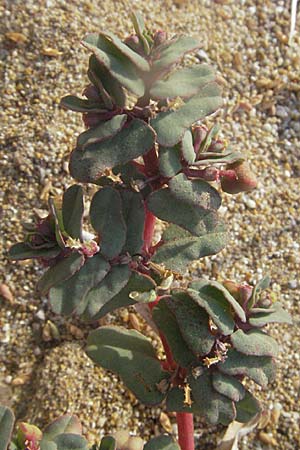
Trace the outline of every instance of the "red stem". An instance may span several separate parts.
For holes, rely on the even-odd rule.
[[[181,450],[194,450],[194,433],[193,414],[189,413],[177,413],[176,416],[177,420],[178,432],[178,439]],[[151,246],[156,217],[152,213],[146,209],[146,215],[144,233],[144,250],[147,251]],[[173,358],[172,354],[166,339],[162,333],[160,333],[160,337],[165,351],[167,363],[169,370],[176,370],[177,365]],[[148,305],[151,311],[156,304],[157,304],[160,298],[158,298],[153,302]]]
[[[178,432],[178,439],[181,450],[194,450],[194,433],[193,414],[189,413],[177,413],[176,416],[177,420]]]

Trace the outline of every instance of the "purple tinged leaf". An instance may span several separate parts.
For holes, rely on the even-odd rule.
[[[49,248],[41,248],[37,249],[23,242],[15,244],[11,247],[9,251],[9,255],[10,259],[15,260],[37,259],[44,258],[50,259],[54,258],[60,254],[61,248],[56,245],[54,245]]]
[[[61,99],[60,105],[64,108],[67,109],[77,112],[81,112],[84,113],[91,112],[104,113],[107,111],[106,110],[103,105],[98,102],[89,100],[90,99],[82,99],[78,97],[71,95],[67,95]]]
[[[102,141],[115,135],[122,129],[125,124],[127,119],[127,114],[117,115],[111,119],[105,122],[103,122],[99,125],[95,127],[91,128],[84,132],[79,135],[77,141],[77,147],[82,149],[82,150],[86,149],[89,145],[102,142]]]
[[[119,83],[131,92],[139,97],[143,96],[145,91],[144,83],[138,74],[134,65],[131,60],[120,51],[109,39],[102,35],[94,34],[89,34],[82,42],[83,45],[95,55],[100,64],[102,64]],[[123,44],[128,50],[133,51]]]

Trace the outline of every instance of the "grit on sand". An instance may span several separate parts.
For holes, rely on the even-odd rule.
[[[92,441],[105,432],[126,427],[146,438],[174,425],[175,419],[171,416],[169,422],[158,407],[148,408],[141,406],[115,376],[96,367],[84,354],[83,347],[88,328],[75,320],[63,320],[51,314],[45,298],[41,299],[35,290],[36,281],[42,272],[40,266],[34,262],[12,263],[5,258],[8,247],[22,237],[20,221],[29,221],[36,210],[46,210],[48,196],[61,194],[72,182],[67,169],[68,156],[83,125],[78,114],[59,109],[60,98],[69,93],[80,94],[87,81],[85,73],[88,55],[80,45],[80,39],[89,32],[108,29],[123,37],[133,31],[129,16],[130,8],[141,11],[151,29],[166,29],[170,34],[183,33],[202,36],[203,46],[197,57],[215,67],[223,85],[224,107],[218,116],[222,126],[222,135],[239,151],[246,152],[259,179],[259,186],[254,192],[233,197],[224,194],[222,213],[226,219],[231,236],[231,244],[216,257],[206,258],[191,268],[191,274],[203,274],[219,280],[231,279],[253,283],[267,273],[271,276],[273,294],[293,316],[294,326],[271,326],[271,333],[280,343],[281,350],[276,381],[266,390],[255,390],[267,412],[274,412],[264,430],[257,430],[242,440],[240,449],[275,449],[294,450],[300,448],[299,425],[300,349],[299,271],[300,261],[298,236],[299,219],[300,63],[300,39],[296,34],[292,46],[288,45],[290,13],[287,1],[251,0],[143,1],[81,0],[16,0],[4,2],[1,7],[1,67],[3,71],[1,153],[1,234],[4,256],[1,262],[1,281],[11,293],[2,291],[0,318],[1,358],[0,371],[0,401],[12,405],[19,419],[32,421],[41,426],[62,413],[69,412],[77,414],[84,424],[84,431]],[[224,427],[209,427],[198,420],[196,426],[198,448],[213,449],[224,431]],[[133,312],[122,311],[105,321],[115,321],[126,326],[146,327]]]

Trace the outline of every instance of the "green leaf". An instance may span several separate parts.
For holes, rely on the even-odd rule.
[[[201,88],[202,88],[208,83],[215,79],[215,75],[214,71],[210,66],[202,64],[203,65],[196,65],[192,67],[188,67],[175,71],[169,75],[166,79],[162,79],[155,82],[150,91],[151,98],[158,100],[169,98],[170,99],[178,97],[187,98],[197,94]]]
[[[57,445],[52,441],[48,441],[42,440],[40,443],[40,450],[58,450]]]
[[[88,444],[84,437],[71,433],[67,433],[65,434],[61,434],[55,437],[53,441],[56,445],[57,446],[57,450],[88,450]]]
[[[188,378],[188,382],[192,390],[192,397],[196,404],[196,406],[210,424],[215,424],[219,423],[226,424],[235,419],[235,410],[233,402],[226,397],[216,392],[213,388],[211,378],[209,373],[206,369],[203,374],[196,378],[191,375]]]
[[[82,99],[78,97],[71,95],[67,95],[61,99],[60,104],[63,108],[71,110],[77,112],[87,113],[90,112],[99,113],[103,113],[107,112],[104,106],[98,102],[94,101],[92,101],[89,99]]]
[[[159,151],[159,170],[161,174],[165,177],[172,177],[178,173],[182,168],[180,150],[178,146],[172,147],[166,147],[160,146]]]
[[[267,289],[269,286],[271,281],[269,276],[266,276],[260,280],[255,286],[252,292],[251,299],[250,297],[249,304],[249,308],[250,308],[256,304],[259,293],[263,290]]]
[[[91,128],[84,132],[80,134],[77,140],[77,147],[83,150],[91,144],[99,143],[108,138],[112,137],[118,133],[123,127],[127,119],[126,113],[121,115],[116,115],[111,119],[95,127]]]
[[[262,327],[270,323],[284,323],[293,324],[292,319],[289,313],[283,309],[283,308],[279,303],[275,303],[269,308],[262,308],[265,310],[258,312],[254,312],[252,308],[250,311],[251,316],[249,319],[249,324],[255,327]]]
[[[97,285],[106,275],[110,268],[109,264],[99,253],[94,256],[87,259],[85,263],[78,272],[77,272],[70,278],[51,288],[49,292],[50,303],[54,312],[61,315],[70,315],[79,307],[80,309],[80,303],[85,301],[85,298],[89,291]]]
[[[167,269],[184,274],[186,271],[189,264],[194,260],[196,260],[205,256],[216,254],[224,248],[228,240],[228,236],[223,225],[220,224],[211,230],[203,230],[203,234],[197,238],[193,236],[181,229],[172,225],[170,227],[174,232],[178,231],[178,237],[167,241],[158,248],[152,259],[155,262],[164,264]],[[163,240],[165,240],[167,235],[172,233],[170,231],[163,234]]]
[[[46,294],[52,286],[54,286],[59,283],[72,277],[81,268],[84,263],[85,259],[83,255],[77,252],[74,252],[69,255],[47,270],[37,284],[37,288],[43,296]]]
[[[43,440],[53,440],[57,436],[64,433],[69,433],[81,435],[82,431],[82,427],[81,424],[76,416],[68,415],[63,415],[54,421],[49,425],[45,429],[43,433]]]
[[[145,35],[147,32],[144,22],[143,18],[139,12],[132,12],[131,17],[135,31],[141,41],[143,45],[144,51],[147,56],[150,52],[150,48],[149,43],[146,36]]]
[[[104,326],[91,332],[88,338],[87,354],[95,363],[111,371],[118,373],[127,387],[135,394],[138,399],[144,403],[152,405],[160,403],[166,395],[158,390],[158,384],[163,380],[168,380],[168,374],[161,369],[160,363],[156,356],[154,349],[148,339],[140,333],[134,330],[128,330],[118,327]]]
[[[279,350],[277,342],[270,336],[260,330],[255,329],[251,330],[246,333],[240,329],[231,335],[231,341],[234,348],[238,351],[242,353],[247,355],[264,356],[272,356],[277,357]]]
[[[157,140],[160,145],[168,147],[174,146],[183,138],[185,131],[193,125],[197,121],[211,114],[221,107],[222,103],[222,100],[220,96],[220,89],[217,83],[211,82],[202,88],[198,93],[190,99],[181,107],[177,110],[172,110],[159,113],[156,118],[151,121],[151,125],[157,133]]]
[[[147,442],[145,446],[144,445],[144,450],[180,450],[180,448],[178,444],[171,436],[166,435],[162,435],[157,437],[156,437]]]
[[[139,272],[132,271],[128,282],[124,288],[121,291],[105,304],[104,304],[100,310],[93,318],[95,320],[100,318],[104,316],[108,313],[113,311],[121,307],[125,307],[136,303],[136,301],[129,297],[130,293],[135,291],[142,292],[147,292],[151,290],[157,286],[149,276],[138,273]]]
[[[147,60],[140,55],[134,51],[120,40],[119,38],[112,33],[108,32],[104,32],[106,33],[100,33],[100,35],[104,37],[109,39],[110,42],[114,45],[116,49],[118,49],[123,56],[129,59],[134,66],[138,69],[142,71],[147,72],[150,70],[150,66]]]
[[[100,64],[95,56],[91,55],[89,59],[89,66],[88,75],[90,80],[98,89],[102,96],[103,100],[107,105],[111,106],[111,102],[110,99],[118,106],[122,108],[126,105],[126,96],[122,87],[120,83],[110,75],[110,71]]]
[[[111,436],[104,436],[106,437],[102,438],[100,445],[99,450],[116,450],[117,443],[116,442],[115,438]]]
[[[193,143],[193,138],[191,130],[187,130],[184,134],[181,144],[181,149],[183,157],[188,164],[190,164],[194,163],[196,156]]]
[[[197,303],[193,301],[185,291],[172,291],[172,298],[166,300],[168,306],[175,316],[182,336],[188,346],[197,357],[207,355],[212,348],[215,342],[215,337],[210,333],[209,324],[209,317],[205,310],[199,307]]]
[[[229,151],[231,152],[220,153],[216,153],[210,152],[201,154],[200,157],[203,158],[198,160],[191,165],[196,166],[202,166],[215,165],[219,164],[222,165],[227,164],[231,164],[238,161],[244,161],[246,157],[242,154],[238,152],[233,152]]]
[[[188,191],[182,193],[182,198],[180,198],[180,194],[176,192],[172,192],[170,188],[163,188],[153,192],[148,198],[148,203],[147,201],[148,208],[155,216],[162,220],[176,224],[188,231],[195,236],[200,236],[206,233],[206,227],[203,221],[207,216],[212,216],[211,208],[203,207],[200,203],[197,205],[194,203],[187,201],[191,197]],[[204,198],[206,193],[208,197],[209,195],[207,191],[203,196]],[[183,174],[179,174],[175,178],[179,177]],[[170,183],[172,184],[173,178]]]
[[[176,199],[185,203],[201,208],[206,212],[212,209],[218,209],[221,205],[221,198],[217,190],[204,180],[189,180],[184,174],[180,173],[169,181],[169,187],[171,192]]]
[[[192,289],[188,289],[188,293],[201,307],[205,309],[215,324],[225,335],[229,335],[233,332],[235,325],[234,317],[232,309],[244,323],[246,320],[245,312],[239,304],[222,285],[214,281],[207,281],[207,283],[202,285],[198,291]]]
[[[84,320],[92,320],[102,309],[113,298],[120,293],[120,292],[127,284],[131,274],[131,272],[128,265],[114,265],[104,278],[95,288],[91,289],[85,298],[85,302],[82,306],[82,311],[77,310],[78,315],[83,315]]]
[[[49,248],[41,248],[37,249],[28,244],[24,242],[19,243],[15,244],[9,249],[9,255],[10,259],[17,260],[23,260],[37,258],[50,258],[48,259],[55,258],[61,252],[61,248],[54,244]]]
[[[169,306],[169,302],[164,298],[159,301],[157,306],[153,309],[152,316],[155,323],[159,329],[165,337],[171,350],[174,360],[182,367],[187,367],[197,360],[196,356],[192,353],[184,339],[180,331],[178,323],[174,314],[171,310]]]
[[[216,138],[218,134],[220,129],[220,125],[218,123],[211,127],[211,128],[203,141],[200,146],[199,152],[202,153],[206,152],[210,146],[212,142],[212,140]]]
[[[268,356],[251,356],[243,354],[234,349],[229,349],[227,354],[227,358],[224,363],[219,363],[218,368],[220,371],[229,375],[237,376],[242,375],[247,376],[263,387],[266,387],[268,383],[274,379],[275,375],[275,367],[272,358]]]
[[[90,209],[90,214],[91,224],[100,237],[100,245],[101,253],[110,259],[112,259],[120,254],[125,243],[126,239],[126,226],[122,211],[122,200],[118,191],[112,187],[106,186],[99,190],[93,197]]]
[[[122,200],[122,212],[126,226],[126,240],[122,250],[122,254],[127,252],[131,255],[139,254],[142,250],[144,242],[143,236],[144,232],[145,216],[145,210],[143,198],[141,193],[133,191],[127,190],[121,190],[120,193]]]
[[[81,43],[94,54],[97,59],[110,73],[112,77],[116,79],[119,83],[131,92],[139,97],[143,96],[145,91],[144,83],[137,73],[135,66],[129,58],[123,53],[107,38],[104,35],[90,34]]]
[[[156,53],[154,51],[153,57],[154,61],[153,66],[153,70],[158,71],[165,71],[165,69],[171,69],[173,65],[180,61],[184,55],[188,52],[194,51],[202,46],[200,40],[189,36],[179,36],[173,38],[157,48]]]
[[[259,403],[247,390],[246,393],[243,399],[235,404],[236,408],[237,415],[235,420],[242,423],[246,423],[253,419],[255,415],[260,414],[261,410]]]
[[[49,204],[49,208],[53,217],[54,222],[55,234],[56,240],[59,246],[63,249],[65,248],[65,242],[66,234],[64,228],[62,212],[61,205],[56,201],[52,198],[50,197],[48,202]]]
[[[215,390],[221,394],[236,402],[237,402],[243,399],[246,391],[243,385],[235,378],[231,376],[226,375],[217,371],[212,373],[212,383]]]
[[[66,190],[63,195],[62,212],[64,228],[68,235],[76,239],[82,239],[82,226],[84,210],[83,197],[83,191],[81,186],[77,185],[73,185]]]
[[[167,411],[174,412],[184,412],[189,413],[198,414],[202,414],[194,401],[190,406],[184,402],[185,400],[184,388],[174,387],[172,387],[168,392],[166,402],[166,407]]]
[[[0,450],[7,450],[8,446],[10,442],[11,436],[13,429],[15,419],[13,414],[11,410],[7,407],[2,405],[0,405]]]
[[[95,182],[101,176],[105,169],[124,164],[148,152],[153,147],[155,135],[154,132],[144,121],[137,119],[133,119],[130,123],[114,136],[99,143],[90,144],[84,152],[80,149],[76,149],[71,153],[70,170],[72,176],[79,181],[86,182]]]

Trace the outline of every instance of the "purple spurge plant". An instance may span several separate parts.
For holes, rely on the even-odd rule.
[[[149,405],[166,404],[166,409],[177,413],[179,443],[182,450],[194,450],[193,414],[199,414],[212,424],[248,421],[261,411],[259,405],[243,381],[249,378],[264,387],[275,377],[274,360],[278,352],[276,342],[262,328],[272,322],[290,322],[290,317],[278,303],[273,304],[264,293],[269,286],[268,276],[261,280],[255,287],[228,282],[221,283],[202,279],[190,282],[185,289],[172,288],[172,280],[183,276],[191,262],[219,252],[225,247],[228,237],[225,225],[218,215],[221,199],[216,183],[226,192],[233,194],[255,188],[256,180],[243,154],[236,152],[218,136],[219,126],[206,127],[201,121],[222,107],[221,90],[214,71],[210,66],[203,64],[181,66],[185,54],[196,50],[202,45],[198,38],[179,35],[169,38],[163,30],[151,34],[138,14],[133,17],[135,33],[123,41],[108,31],[89,35],[81,42],[90,53],[87,73],[89,80],[81,98],[68,94],[60,104],[66,109],[82,113],[86,130],[78,136],[76,145],[70,156],[70,173],[78,183],[93,183],[98,189],[91,199],[89,218],[95,236],[83,232],[83,188],[76,183],[66,191],[61,202],[51,198],[49,216],[32,226],[26,225],[27,238],[10,249],[12,259],[37,258],[49,267],[37,285],[41,293],[48,294],[51,307],[55,313],[66,316],[75,315],[93,324],[108,313],[130,305],[143,305],[159,333],[167,358],[161,361],[148,338],[139,332],[115,326],[103,326],[90,332],[86,350],[91,359],[102,367],[117,373],[139,401]],[[159,243],[152,243],[156,217],[167,224]],[[164,448],[158,442],[144,447],[149,450]]]

